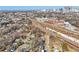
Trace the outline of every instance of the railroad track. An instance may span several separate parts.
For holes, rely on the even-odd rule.
[[[77,51],[79,51],[79,40],[73,37],[69,36],[67,34],[64,34],[64,36],[61,35],[62,38],[59,39],[63,39],[64,42],[66,42],[68,46],[68,45]],[[47,26],[47,24],[41,23],[40,22],[36,21],[33,20],[32,22],[33,22],[34,24],[36,24],[35,26],[41,29],[42,31],[47,32],[49,33],[49,36],[51,32],[54,32],[54,31],[47,30],[46,27],[50,28],[51,30],[54,30],[50,28],[50,26],[49,25]],[[56,34],[57,32],[55,32]],[[60,33],[63,34],[63,33]],[[38,24],[38,25],[37,24]],[[55,30],[55,29],[54,29]],[[63,38],[64,38],[64,39]]]

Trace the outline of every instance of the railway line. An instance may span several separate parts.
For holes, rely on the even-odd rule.
[[[51,36],[56,36],[56,35],[59,35],[62,36],[59,38],[61,42],[65,42],[68,46],[72,47],[72,49],[74,49],[75,51],[79,51],[79,40],[78,37],[75,37],[76,35],[75,36],[71,36],[73,34],[69,32],[68,36],[67,34],[61,32],[60,30],[58,31],[58,29],[57,28],[52,28],[52,26],[51,25],[47,25],[48,24],[42,23],[42,22],[40,23],[41,22],[35,21],[35,20],[32,20],[33,25],[34,25],[46,33],[47,33],[46,36],[47,39],[45,41],[46,41],[46,46],[49,52],[50,51],[49,45],[51,44],[49,43],[49,37],[50,37],[51,33],[54,33],[54,35]],[[64,29],[61,30],[64,32]],[[71,34],[69,37],[69,34]],[[37,25],[35,25],[36,23]],[[77,36],[79,36],[78,34]],[[57,30],[57,31],[56,30]],[[59,32],[60,31],[60,32]]]

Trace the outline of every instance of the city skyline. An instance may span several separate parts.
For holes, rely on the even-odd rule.
[[[67,7],[67,11],[70,7],[72,11],[73,10],[79,10],[79,6],[0,6],[0,11],[28,11],[37,10],[35,11],[40,10],[44,10],[42,11],[47,10],[54,10],[55,11],[60,10],[64,10],[65,7]]]
[[[50,9],[57,9],[64,8],[64,6],[0,6],[0,10],[37,10]]]

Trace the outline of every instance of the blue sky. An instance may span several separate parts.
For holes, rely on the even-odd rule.
[[[47,9],[57,9],[65,7],[63,6],[0,6],[0,10],[18,10],[16,9],[25,10],[34,10]]]

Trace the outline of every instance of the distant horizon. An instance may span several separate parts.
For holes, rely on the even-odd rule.
[[[5,10],[3,11],[8,10],[37,10],[50,9],[57,9],[64,8],[64,6],[0,6],[0,10]]]
[[[0,6],[0,11],[25,11],[38,10],[44,10],[49,9],[47,10],[52,10],[55,9],[53,10],[60,9],[62,8],[63,10],[65,6]],[[78,8],[79,10],[79,6],[71,6],[69,7]]]

